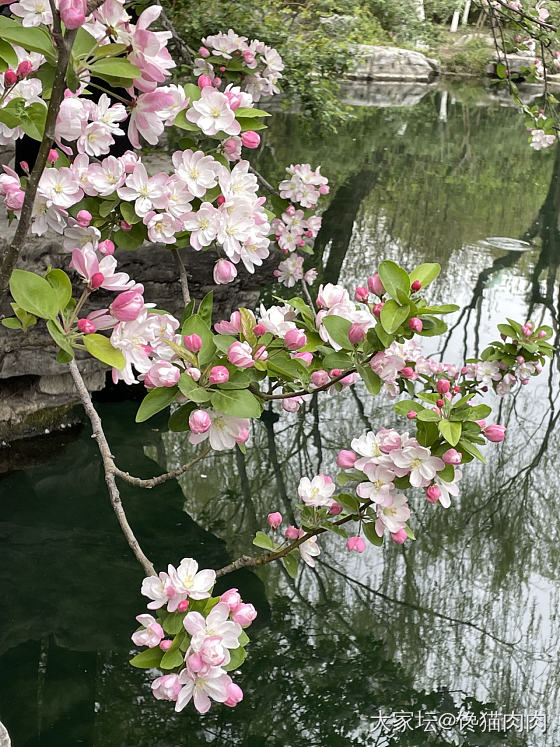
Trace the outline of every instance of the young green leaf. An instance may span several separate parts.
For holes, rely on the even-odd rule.
[[[151,390],[143,400],[138,410],[135,418],[136,422],[143,422],[170,405],[175,399],[178,392],[178,387],[158,387]]]
[[[44,319],[54,319],[60,309],[56,292],[44,278],[32,272],[17,269],[12,272],[9,284],[11,294],[17,304],[27,312]]]

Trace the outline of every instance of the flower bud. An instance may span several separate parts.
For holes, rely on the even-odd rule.
[[[212,79],[207,75],[202,74],[204,75],[200,75],[197,81],[197,84],[200,89],[202,89],[209,86],[212,86]]]
[[[360,286],[355,289],[354,297],[357,302],[367,303],[369,296],[368,288],[364,286]]]
[[[9,87],[14,86],[18,79],[16,71],[8,67],[4,74],[4,83],[5,87]]]
[[[372,309],[373,314],[377,317],[375,318],[379,318],[382,310],[384,306],[384,302],[380,302],[380,303],[375,304]]]
[[[198,435],[205,433],[211,428],[211,420],[209,414],[204,410],[194,410],[189,417],[189,425],[191,432]]]
[[[254,362],[251,348],[249,343],[236,341],[229,346],[227,353],[227,357],[230,363],[241,368],[248,368],[253,366]]]
[[[243,692],[239,686],[235,683],[231,682],[227,687],[227,692],[228,698],[224,701],[224,705],[231,707],[235,707],[237,704],[243,700]]]
[[[158,360],[152,364],[144,378],[144,383],[147,389],[151,389],[155,387],[171,387],[176,385],[180,377],[181,372],[179,368],[170,362],[163,360]]]
[[[107,239],[99,243],[97,248],[100,253],[105,256],[113,255],[115,250],[115,246],[112,240]]]
[[[343,506],[337,502],[335,500],[331,505],[328,512],[329,515],[339,515],[343,510]]]
[[[202,46],[201,46],[198,51],[198,53],[201,57],[206,58],[208,58],[210,55],[210,51],[204,47]]]
[[[49,164],[53,164],[58,160],[59,156],[59,155],[56,149],[50,149],[47,157],[47,161]]]
[[[172,645],[172,641],[168,639],[165,639],[160,642],[159,646],[161,650],[165,652],[169,650],[170,649]]]
[[[219,384],[227,382],[229,379],[229,373],[228,369],[224,366],[219,365],[214,367],[210,370],[209,377],[209,384]]]
[[[362,324],[355,323],[350,326],[348,333],[349,342],[353,345],[358,345],[364,341],[366,337],[366,332]]]
[[[528,324],[526,324],[522,326],[521,330],[524,336],[528,337],[531,336],[533,330],[531,326]]]
[[[278,512],[268,513],[267,519],[268,523],[273,529],[277,529],[281,525],[282,521],[282,514]]]
[[[258,133],[250,130],[241,133],[241,140],[244,147],[251,149],[257,148],[260,144],[261,139]]]
[[[221,85],[222,81],[220,77],[216,76],[215,76],[212,83],[213,87],[217,88]]]
[[[444,400],[442,399],[438,399],[436,402],[437,407],[442,408],[444,404]]]
[[[243,602],[237,588],[232,588],[224,592],[220,597],[220,602],[227,604],[231,611],[232,610],[239,606]]]
[[[80,227],[85,228],[89,226],[92,220],[92,216],[90,212],[86,210],[81,210],[77,213],[76,220]]]
[[[85,334],[91,334],[95,332],[96,328],[94,324],[89,320],[85,318],[78,319],[77,326],[79,331]]]
[[[347,469],[353,468],[357,459],[357,455],[353,451],[349,450],[340,450],[337,456],[336,463],[340,468]]]
[[[204,664],[202,657],[200,653],[195,652],[188,657],[186,661],[188,667],[193,673],[199,672],[203,668]]]
[[[286,538],[291,541],[295,540],[299,538],[299,531],[295,526],[291,525],[286,528],[285,534]]]
[[[426,489],[426,496],[427,500],[431,503],[436,503],[439,499],[441,495],[441,489],[435,485],[432,485]]]
[[[436,384],[437,390],[439,394],[443,395],[449,392],[451,385],[449,381],[445,379],[439,379]]]
[[[409,410],[406,416],[409,420],[415,419],[417,416],[417,412],[412,410]]]
[[[399,372],[402,377],[406,379],[411,379],[414,377],[415,373],[414,368],[413,370],[411,366],[406,366]]]
[[[232,620],[243,627],[248,627],[257,616],[257,612],[252,604],[241,603],[232,613],[231,616]]]
[[[367,285],[370,291],[379,297],[382,297],[386,292],[378,272],[367,278]]]
[[[184,336],[183,341],[184,345],[190,352],[197,353],[201,350],[202,346],[202,339],[198,334],[194,333],[193,334]]]
[[[301,361],[305,366],[309,366],[313,361],[313,357],[312,353],[308,352],[298,352],[294,354],[293,353],[292,357]]]
[[[421,289],[422,285],[420,282],[421,281],[415,280],[417,281],[413,281],[411,285],[411,290],[415,292],[419,291]]]
[[[493,424],[486,427],[483,431],[484,435],[489,441],[497,443],[503,441],[505,437],[506,429],[504,426],[497,424]]]
[[[544,330],[540,330],[537,335],[539,339],[543,339],[547,337],[547,332]]]
[[[192,366],[186,370],[187,375],[188,375],[195,381],[199,381],[201,377],[201,371],[197,368]]]
[[[358,553],[363,553],[366,547],[364,540],[358,536],[353,536],[348,539],[346,545],[348,551],[354,551]]]
[[[177,606],[177,611],[182,612],[184,612],[188,609],[189,605],[189,601],[190,600],[187,599],[180,601]]]
[[[18,80],[21,80],[25,78],[32,72],[33,66],[30,60],[23,60],[18,66],[16,72]]]
[[[321,195],[325,195],[329,193],[330,191],[330,187],[327,185],[323,184],[319,186],[318,190]]]
[[[234,264],[228,260],[220,259],[215,265],[213,273],[214,282],[217,284],[227,284],[233,281],[237,275],[237,270]]]
[[[307,338],[305,334],[302,330],[296,328],[294,329],[290,329],[285,335],[284,340],[284,344],[288,350],[297,350],[303,347],[307,344]]]
[[[451,448],[443,453],[442,457],[441,457],[445,464],[449,464],[456,465],[460,464],[462,460],[462,455],[458,451],[453,448]]]
[[[133,228],[132,227],[129,223],[124,220],[121,220],[120,225],[120,229],[123,231],[127,232],[131,230]]]
[[[262,336],[266,334],[266,330],[265,326],[261,323],[257,323],[253,329],[254,334],[258,337]]]
[[[401,529],[397,531],[399,532],[391,533],[391,537],[394,542],[398,544],[403,544],[407,538],[407,534],[405,529],[401,527]]]
[[[90,286],[92,289],[96,289],[100,287],[103,283],[105,278],[102,272],[97,272],[92,275],[90,282]]]
[[[130,321],[134,321],[145,306],[143,295],[139,291],[133,290],[129,290],[118,294],[109,308],[111,314],[120,321],[125,322]]]
[[[20,160],[20,166],[23,172],[28,173],[29,173],[29,165],[27,161],[22,160],[21,162]]]
[[[283,410],[290,413],[294,413],[299,410],[303,402],[302,397],[298,396],[282,399],[281,405]]]
[[[423,324],[421,320],[419,318],[413,317],[409,320],[408,325],[410,329],[416,332],[421,332],[423,328]]]

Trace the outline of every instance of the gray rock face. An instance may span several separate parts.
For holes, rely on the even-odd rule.
[[[435,60],[427,57],[423,54],[416,51],[398,48],[366,45],[357,45],[356,50],[358,62],[350,77],[358,80],[381,81],[405,81],[430,82],[439,72],[439,63]]]

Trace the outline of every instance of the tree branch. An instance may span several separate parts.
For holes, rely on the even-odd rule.
[[[115,466],[113,468],[113,473],[117,476],[135,486],[143,488],[150,489],[171,479],[175,479],[183,474],[187,471],[195,464],[207,456],[211,451],[211,447],[208,448],[195,457],[190,461],[184,465],[164,474],[148,479],[144,479],[132,476],[127,472],[121,470]]]
[[[191,300],[188,282],[188,275],[178,249],[174,247],[172,251],[179,273],[179,280],[181,287],[182,295],[184,304],[187,305]]]
[[[29,178],[25,192],[25,196],[14,237],[11,243],[4,252],[0,269],[0,303],[2,303],[8,289],[10,276],[14,268],[30,228],[35,200],[40,179],[46,165],[50,149],[54,140],[56,120],[66,87],[66,73],[71,51],[77,34],[77,30],[67,30],[64,36],[56,30],[58,25],[54,23],[55,31],[53,35],[58,51],[58,56],[54,80],[46,117],[45,128],[38,154]]]

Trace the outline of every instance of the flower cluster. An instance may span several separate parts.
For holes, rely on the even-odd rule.
[[[131,637],[136,646],[146,646],[148,650],[137,655],[130,661],[134,666],[142,668],[158,668],[166,673],[153,680],[151,687],[155,699],[175,702],[175,711],[181,711],[192,700],[197,711],[203,714],[209,710],[212,700],[233,707],[243,699],[242,689],[233,682],[228,672],[239,667],[245,658],[245,647],[249,639],[244,631],[258,615],[252,604],[243,603],[236,588],[229,589],[219,597],[210,597],[217,576],[213,570],[198,570],[198,563],[193,559],[185,557],[177,567],[168,565],[168,571],[143,579],[141,592],[151,600],[147,605],[150,610],[158,610],[157,619],[149,614],[141,614],[136,617],[141,626]]]
[[[220,33],[204,38],[194,63],[194,74],[208,76],[214,86],[219,86],[224,78],[230,73],[238,78],[241,72],[242,88],[250,94],[255,102],[264,96],[269,96],[279,93],[278,82],[282,76],[284,65],[281,57],[276,50],[257,40],[248,41],[247,37],[240,36],[231,29],[226,33]]]

